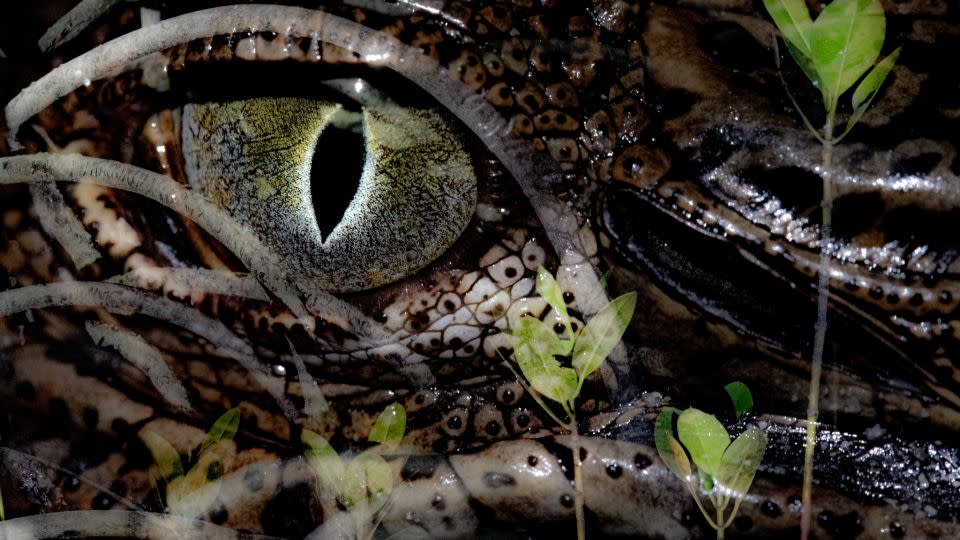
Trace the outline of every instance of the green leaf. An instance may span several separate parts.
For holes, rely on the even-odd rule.
[[[168,483],[167,492],[167,502],[173,512],[186,517],[196,517],[209,511],[215,502],[220,492],[221,478],[229,467],[235,456],[235,445],[228,439],[223,438],[207,447],[200,455],[195,465],[181,477],[175,478]]]
[[[406,428],[406,413],[404,407],[396,402],[387,406],[377,419],[368,437],[369,442],[377,442],[389,447],[396,447],[403,438]]]
[[[515,350],[521,346],[530,347],[542,354],[551,356],[564,356],[570,354],[575,343],[571,340],[562,340],[548,324],[530,316],[523,316],[520,320],[513,334],[516,340],[514,346]]]
[[[555,357],[564,347],[561,340],[549,326],[532,317],[522,317],[515,335],[518,339],[514,347],[514,354],[521,371],[533,389],[554,401],[565,404],[576,396],[577,388],[577,375],[574,369],[562,367]]]
[[[344,464],[338,457],[336,467],[319,471],[324,481],[333,486],[336,499],[350,512],[363,512],[369,516],[381,508],[388,500],[393,488],[394,474],[392,469],[382,456],[368,449]],[[327,459],[332,459],[327,452],[323,452]]]
[[[902,45],[873,67],[856,88],[852,97],[852,105],[853,111],[848,120],[844,132],[833,141],[838,142],[854,127],[869,107],[895,64],[902,49]]]
[[[2,495],[2,491],[0,491],[0,521],[4,521],[5,519],[5,512],[3,499]]]
[[[346,510],[352,512],[365,503],[368,497],[366,486],[366,474],[360,463],[354,459],[347,462],[341,470],[334,482],[336,497]]]
[[[331,412],[329,404],[320,389],[316,381],[307,370],[304,360],[297,352],[291,340],[287,336],[287,341],[298,376],[304,401],[304,413],[311,417],[318,417],[327,413]]]
[[[748,387],[742,381],[735,381],[725,386],[724,388],[732,400],[737,420],[746,412],[754,406],[752,395]]]
[[[852,97],[852,106],[854,110],[865,108],[864,106],[869,100],[873,98],[888,76],[895,64],[902,50],[902,45],[873,67],[856,88]]]
[[[150,452],[154,461],[158,468],[160,477],[166,482],[178,477],[183,476],[184,470],[179,454],[168,441],[158,434],[149,430],[145,430],[140,435],[141,440]]]
[[[787,50],[810,81],[818,88],[822,88],[822,84],[818,75],[816,67],[810,57],[805,55],[791,43],[787,40]]]
[[[751,426],[733,441],[723,454],[719,468],[716,474],[716,479],[725,489],[730,491],[732,496],[738,498],[743,497],[748,491],[761,462],[766,446],[766,440],[764,432],[756,426]]]
[[[788,43],[792,45],[804,56],[809,57],[811,49],[810,30],[813,23],[808,9],[804,0],[764,0],[764,5],[774,22],[783,34]]]
[[[543,266],[539,267],[536,279],[536,290],[559,315],[562,323],[565,327],[567,332],[567,336],[572,337],[573,335],[572,325],[567,310],[562,291],[553,276]]]
[[[679,441],[673,435],[673,417],[680,412],[674,408],[664,408],[658,415],[655,424],[655,445],[661,459],[669,470],[684,482],[688,482],[692,472],[692,468],[685,452]]]
[[[353,474],[362,478],[367,513],[371,515],[378,511],[389,499],[394,485],[394,471],[382,456],[370,451],[365,451],[353,460],[351,470],[360,470],[359,475]]]
[[[608,270],[602,274],[599,278],[598,282],[598,286],[602,289],[606,289],[609,279],[612,270]]]
[[[239,426],[240,416],[239,408],[232,408],[227,411],[217,419],[208,432],[205,441],[201,446],[198,455],[201,456],[212,446],[223,440],[232,440],[236,434]]]
[[[586,325],[577,338],[573,351],[573,358],[572,363],[579,376],[579,385],[602,364],[613,349],[620,341],[633,316],[637,300],[637,295],[634,291],[615,299],[602,308]]]
[[[578,380],[575,371],[571,368],[561,367],[557,361],[552,361],[556,366],[544,366],[550,363],[543,359],[539,361],[525,362],[518,358],[518,363],[525,376],[534,390],[554,401],[561,404],[565,404],[576,397]]]
[[[325,438],[313,431],[304,429],[301,435],[301,441],[304,446],[304,455],[309,459],[319,459],[323,460],[330,459],[335,459],[339,461],[339,457],[337,453]]]
[[[874,63],[878,57],[884,41],[886,28],[884,11],[879,0],[834,0],[821,13],[812,27],[810,56],[815,66],[822,85],[821,89],[827,109],[835,108],[837,99],[859,79]]]
[[[713,476],[707,473],[702,470],[699,470],[700,484],[702,490],[708,492],[713,490],[715,486],[715,482]]]
[[[312,468],[316,471],[320,478],[333,492],[339,498],[341,480],[344,474],[344,466],[341,458],[325,438],[310,430],[302,430],[301,441],[304,447],[304,454]]]
[[[715,475],[720,465],[723,453],[730,444],[730,438],[725,428],[715,417],[695,408],[689,408],[679,415],[677,424],[679,439],[690,454],[693,461],[699,469],[708,474]]]
[[[680,441],[670,433],[667,438],[668,447],[673,458],[674,463],[678,466],[678,471],[673,472],[687,483],[693,475],[692,467],[686,451]]]

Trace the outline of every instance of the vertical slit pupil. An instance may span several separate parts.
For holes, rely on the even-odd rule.
[[[317,221],[324,242],[340,221],[357,191],[365,160],[365,146],[363,136],[355,130],[342,126],[328,125],[322,132],[317,142],[311,165],[311,182],[312,200]]]

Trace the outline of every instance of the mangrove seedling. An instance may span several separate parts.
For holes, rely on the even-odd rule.
[[[749,490],[766,448],[765,433],[758,427],[750,424],[732,443],[727,431],[716,417],[695,408],[689,408],[683,411],[671,407],[663,409],[657,417],[655,425],[655,444],[661,459],[670,471],[684,483],[709,525],[716,530],[718,539],[723,539],[726,529],[734,520],[741,502]],[[740,381],[724,387],[732,399],[737,419],[752,406],[752,396],[748,388]],[[715,513],[711,516],[701,500],[701,492],[711,503]],[[731,501],[735,502],[730,512],[726,512]]]
[[[585,539],[584,503],[578,428],[576,416],[576,401],[587,378],[598,369],[621,339],[633,316],[637,298],[636,292],[625,294],[608,303],[579,332],[574,332],[561,289],[553,276],[544,268],[540,266],[536,279],[536,290],[556,313],[562,326],[562,334],[558,335],[552,325],[530,316],[523,316],[512,333],[514,340],[514,356],[521,373],[516,375],[522,385],[550,417],[573,436],[575,503],[578,539]],[[547,404],[544,397],[557,404],[566,416],[566,422]],[[559,359],[566,357],[571,358],[571,367],[564,366]]]
[[[324,437],[312,431],[304,430],[301,436],[305,455],[325,488],[329,489],[337,501],[353,519],[355,538],[365,540],[372,538],[382,518],[382,512],[393,491],[395,478],[394,471],[384,458],[383,453],[396,450],[405,433],[406,427],[406,412],[402,405],[395,403],[386,407],[377,419],[368,437],[368,441],[378,444],[351,458],[339,455]]]
[[[239,409],[234,408],[227,411],[213,423],[198,451],[192,467],[186,470],[179,454],[168,441],[155,432],[148,430],[141,433],[141,439],[151,454],[156,466],[157,475],[166,485],[166,503],[172,513],[187,517],[196,517],[210,510],[220,491],[221,479],[232,462],[235,452],[232,441],[238,430],[240,417]]]
[[[824,146],[825,150],[840,142],[853,128],[867,110],[891,71],[901,51],[900,47],[877,63],[885,38],[885,15],[880,0],[834,0],[813,21],[804,0],[764,0],[765,7],[784,38],[788,51],[806,76],[821,93],[826,117],[822,130],[815,129],[787,87],[787,93],[808,129]],[[860,80],[851,97],[851,112],[840,135],[834,134],[840,98]]]
[[[885,38],[885,14],[880,0],[834,0],[812,21],[805,0],[764,0],[764,4],[772,19],[783,35],[788,51],[806,76],[821,93],[826,117],[822,133],[813,126],[785,84],[786,92],[810,132],[822,143],[821,168],[823,191],[816,323],[809,395],[802,498],[801,539],[805,540],[809,534],[811,515],[811,497],[813,462],[820,381],[827,322],[829,259],[828,248],[831,236],[831,217],[833,200],[831,177],[832,148],[849,133],[867,110],[894,66],[901,51],[900,47],[877,63]],[[858,82],[850,101],[851,110],[844,128],[837,136],[834,132],[840,98]]]

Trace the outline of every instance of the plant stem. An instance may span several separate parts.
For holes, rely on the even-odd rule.
[[[723,528],[729,527],[733,522],[738,511],[740,505],[743,499],[742,495],[741,497],[736,497],[733,509],[726,522],[723,523]]]
[[[709,495],[709,498],[714,507],[716,515],[716,524],[712,524],[716,531],[718,540],[723,540],[726,526],[724,524],[723,514],[726,504],[723,500],[723,496],[715,493]]]
[[[719,527],[714,522],[706,510],[697,493],[698,487],[696,489],[689,481],[685,482],[692,497],[703,515],[708,523],[712,528],[716,529]]]
[[[716,520],[719,526],[716,528],[717,534],[717,540],[724,540],[725,528],[723,524],[723,509],[717,505],[716,509]]]
[[[827,325],[827,311],[829,296],[829,280],[830,262],[829,245],[831,237],[832,209],[833,198],[832,194],[831,167],[833,144],[832,140],[835,112],[835,106],[828,109],[824,132],[824,141],[822,151],[822,170],[823,192],[821,208],[821,239],[818,274],[817,316],[811,369],[804,454],[804,468],[802,494],[801,540],[809,539],[812,511],[812,487],[816,430],[819,408],[820,383]]]
[[[574,461],[575,506],[575,510],[577,526],[577,536],[578,540],[585,540],[585,523],[584,498],[582,472],[582,466],[579,436],[579,429],[575,414],[575,407],[568,407],[567,413],[571,421]]]

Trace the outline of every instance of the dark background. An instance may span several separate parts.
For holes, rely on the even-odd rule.
[[[0,107],[5,107],[6,103],[31,82],[37,79],[51,67],[51,56],[43,54],[37,43],[47,28],[69,10],[76,0],[39,0],[24,2],[5,2],[0,19],[0,50],[3,54],[0,58]],[[5,115],[0,113],[0,155],[9,154],[6,138],[7,129]]]

